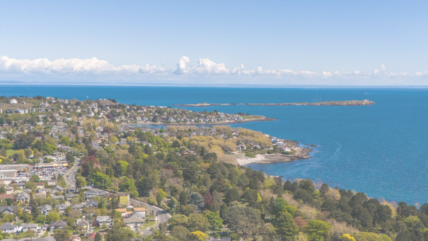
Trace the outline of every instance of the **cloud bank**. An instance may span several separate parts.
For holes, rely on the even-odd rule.
[[[169,69],[159,66],[146,64],[142,66],[136,65],[113,65],[104,60],[100,60],[96,58],[86,59],[77,59],[79,58],[50,60],[45,58],[31,60],[25,59],[16,59],[5,56],[0,56],[0,78],[9,74],[14,74],[14,76],[26,76],[53,77],[61,79],[61,77],[98,76],[98,77],[109,76],[114,76],[119,77],[123,76],[134,77],[140,80],[146,78],[153,80],[160,79],[169,79],[182,80],[188,78],[200,77],[219,78],[231,78],[239,80],[241,78],[256,80],[262,78],[276,80],[285,80],[280,83],[291,83],[287,80],[292,80],[294,84],[303,83],[312,83],[307,80],[317,80],[317,84],[328,83],[332,83],[336,80],[357,80],[383,79],[386,80],[399,80],[404,84],[413,83],[412,79],[422,80],[426,81],[421,85],[427,85],[428,71],[413,73],[408,73],[402,72],[396,73],[387,71],[385,66],[383,65],[371,72],[362,72],[357,70],[352,72],[326,71],[319,72],[311,71],[296,71],[288,69],[265,70],[261,67],[254,69],[246,69],[243,64],[232,68],[227,68],[224,63],[216,63],[207,58],[199,59],[194,66],[188,57],[184,56],[179,59],[176,69]]]

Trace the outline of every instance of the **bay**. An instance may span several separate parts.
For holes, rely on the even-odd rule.
[[[228,113],[242,112],[266,116],[278,120],[269,122],[251,122],[231,125],[257,130],[281,138],[296,140],[303,144],[312,144],[316,145],[310,159],[296,161],[291,163],[263,164],[250,164],[251,167],[271,175],[281,176],[285,179],[308,178],[316,182],[324,182],[330,185],[366,193],[371,197],[397,201],[405,201],[411,204],[428,202],[428,185],[427,181],[428,167],[427,139],[428,127],[428,89],[332,88],[203,88],[181,87],[129,87],[107,86],[11,86],[1,85],[0,95],[11,96],[33,96],[38,95],[72,99],[88,99],[113,98],[120,102],[130,104],[171,106],[175,104],[184,104],[205,102],[212,103],[272,103],[353,100],[369,99],[377,103],[371,106],[216,106],[199,108],[195,107],[184,107],[196,111],[215,110]]]

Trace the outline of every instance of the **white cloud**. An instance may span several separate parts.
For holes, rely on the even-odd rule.
[[[108,76],[129,76],[129,79],[140,80],[144,80],[144,76],[153,76],[152,80],[161,79],[165,79],[173,81],[180,80],[184,81],[193,77],[211,77],[215,78],[220,76],[229,77],[237,82],[247,82],[246,80],[252,78],[256,81],[262,77],[266,80],[262,84],[269,82],[281,81],[281,83],[293,82],[295,80],[301,83],[309,83],[318,79],[323,79],[322,83],[343,83],[343,81],[349,79],[361,80],[380,79],[398,79],[404,83],[408,78],[421,79],[428,77],[428,71],[423,71],[412,74],[401,72],[396,73],[386,71],[385,65],[383,64],[372,72],[364,72],[357,70],[350,72],[331,71],[327,70],[319,72],[310,71],[308,70],[298,71],[287,69],[265,69],[260,66],[255,69],[246,69],[243,64],[228,69],[224,63],[217,63],[207,58],[201,58],[193,66],[188,56],[182,56],[179,60],[175,70],[148,64],[144,65],[113,65],[104,60],[100,60],[96,58],[86,59],[77,59],[79,58],[49,60],[45,58],[31,60],[25,59],[16,59],[5,56],[0,56],[0,78],[8,74],[19,74],[19,76],[28,76],[37,75],[42,77],[47,76],[58,78],[69,76],[86,75],[92,76],[95,75],[101,78]]]
[[[25,59],[19,59],[9,58],[6,56],[0,56],[0,72],[22,73],[29,74],[33,73],[36,74],[144,74],[142,73],[153,74],[164,73],[165,69],[161,67],[157,67],[156,65],[146,65],[142,66],[134,65],[129,65],[115,66],[103,60],[99,60],[95,57],[90,59],[80,59],[76,58],[68,59],[59,59],[51,61],[45,58],[31,60]]]

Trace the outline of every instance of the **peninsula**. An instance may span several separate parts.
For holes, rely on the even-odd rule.
[[[314,103],[309,102],[287,103],[222,103],[224,104],[218,103],[208,103],[186,104],[176,104],[173,106],[188,107],[198,107],[219,106],[225,106],[248,105],[252,105],[257,106],[255,105],[272,106],[290,106],[294,105],[294,106],[298,105],[313,106],[354,106],[373,105],[376,103],[374,102],[366,99],[364,100],[360,100],[338,101],[334,101],[312,102]]]

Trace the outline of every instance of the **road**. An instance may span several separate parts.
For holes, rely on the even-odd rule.
[[[74,164],[72,168],[68,171],[65,177],[66,184],[71,188],[75,188],[76,186],[76,181],[75,179],[76,173],[81,161],[80,159],[76,158],[74,162]]]

